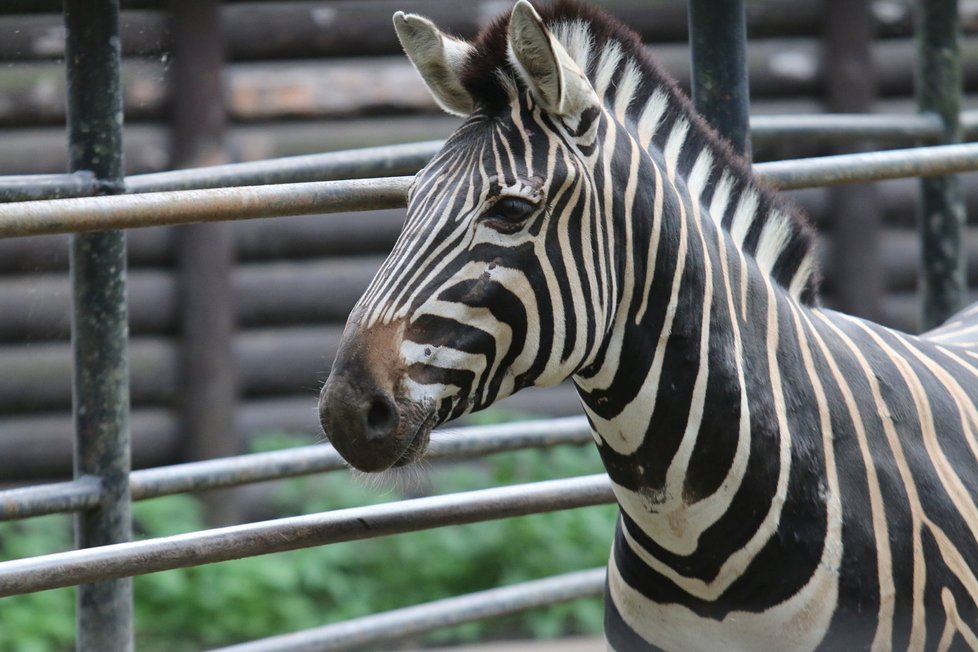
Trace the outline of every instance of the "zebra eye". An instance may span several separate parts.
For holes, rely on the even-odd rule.
[[[483,216],[490,224],[499,230],[513,231],[521,225],[533,212],[536,208],[535,204],[523,198],[511,196],[499,198]]]

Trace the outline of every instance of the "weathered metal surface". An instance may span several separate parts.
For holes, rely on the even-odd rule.
[[[430,160],[443,146],[444,141],[427,141],[415,143],[365,148],[319,154],[286,157],[275,159],[129,176],[126,180],[127,192],[136,193],[271,184],[354,179],[414,174]]]
[[[570,573],[469,594],[349,620],[339,623],[222,648],[214,652],[337,652],[388,643],[416,636],[441,628],[484,619],[519,613],[526,610],[584,598],[602,596],[604,589],[606,571],[604,567]]]
[[[95,189],[95,176],[89,171],[78,171],[70,174],[34,175],[22,175],[0,176],[0,202],[39,200],[92,195]]]
[[[442,140],[366,148],[241,163],[136,175],[126,177],[127,192],[137,193],[282,183],[368,178],[416,173],[442,147]],[[862,140],[899,145],[937,143],[943,136],[942,122],[934,115],[801,114],[797,115],[764,115],[751,117],[751,137],[759,146],[785,142],[814,141],[825,143],[845,143]],[[72,197],[90,194],[91,183],[82,172],[75,175],[42,175],[0,176],[0,202]],[[966,139],[978,138],[978,111],[964,111],[961,115],[962,131]]]
[[[939,140],[942,128],[940,122],[934,116],[920,115],[893,115],[846,113],[825,114],[765,115],[751,117],[751,138],[756,145],[770,145],[801,140],[819,142],[825,144],[846,144],[856,141],[869,141],[894,145],[903,145],[935,143]]]
[[[358,540],[439,527],[610,503],[615,499],[606,474],[525,484],[348,509],[221,528],[162,538],[71,551],[0,563],[0,597],[98,581],[339,542]]]
[[[743,0],[729,0],[719,3],[712,0],[690,0],[688,7],[690,43],[692,58],[692,98],[697,111],[725,137],[737,152],[750,156],[749,125],[749,97],[745,8]]]
[[[754,170],[758,177],[771,186],[781,189],[792,189],[821,186],[825,186],[918,176],[933,176],[978,170],[978,144],[960,144],[819,157],[760,163],[754,165]]]
[[[73,408],[75,427],[75,478],[97,477],[102,489],[99,505],[76,514],[76,543],[79,548],[102,546],[131,540],[131,521],[128,476],[130,468],[126,287],[126,235],[118,230],[72,236],[70,261],[73,295],[72,342],[74,353],[73,386]],[[69,159],[71,171],[88,170],[95,176],[95,192],[107,194],[123,192],[122,139],[122,115],[118,0],[65,0]],[[124,578],[81,585],[77,592],[77,646],[78,651],[122,652],[133,649],[131,580]]]
[[[0,205],[0,237],[8,237],[97,230],[109,228],[132,228],[224,220],[403,207],[412,177],[385,178],[165,192],[107,197],[77,198]],[[930,176],[978,170],[978,144],[952,145],[762,163],[753,166],[758,176],[770,185],[783,189],[823,186],[915,176]]]
[[[347,465],[331,446],[323,444],[133,471],[129,477],[133,501],[178,493],[236,486],[264,481],[346,469]],[[473,457],[507,451],[563,445],[585,445],[592,441],[590,428],[583,417],[564,418],[518,423],[453,429],[452,434],[435,431],[426,458],[434,460]],[[71,482],[57,483],[0,491],[0,520],[9,520],[44,514],[74,511],[95,505],[98,499],[99,485],[92,477]]]
[[[922,325],[926,329],[939,325],[965,304],[967,292],[966,265],[964,246],[965,213],[959,178],[952,176],[921,180],[921,206],[918,227],[921,246],[921,267],[920,288],[922,304]],[[962,134],[959,116],[962,100],[962,79],[958,40],[960,29],[957,0],[930,0],[917,4],[917,59],[916,92],[918,107],[922,113],[936,115],[943,125],[942,143],[960,143]]]
[[[86,476],[70,481],[25,487],[0,491],[0,520],[11,520],[52,513],[69,513],[96,507],[99,503],[101,496],[101,484],[98,479],[92,476]]]
[[[157,226],[255,218],[402,207],[413,177],[318,182],[150,193],[105,197],[74,198],[0,205],[0,237],[5,237]]]

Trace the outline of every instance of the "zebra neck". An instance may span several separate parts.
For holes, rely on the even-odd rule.
[[[628,243],[634,272],[622,277],[622,300],[596,362],[573,378],[599,443],[599,450],[625,514],[655,544],[677,555],[695,551],[701,534],[722,521],[736,493],[744,488],[748,457],[752,458],[750,483],[768,487],[779,473],[779,455],[749,455],[765,432],[766,397],[755,405],[752,397],[770,394],[762,387],[751,386],[767,376],[769,335],[763,315],[795,303],[736,245],[729,232],[714,221],[696,189],[696,179],[680,178],[666,156],[650,156],[648,187],[655,189],[647,213],[633,215],[634,224],[650,224],[645,234],[636,225],[634,242]],[[759,488],[756,501],[767,501],[771,497]],[[730,526],[744,527],[743,517]]]

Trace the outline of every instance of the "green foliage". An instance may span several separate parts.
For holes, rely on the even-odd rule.
[[[616,511],[609,505],[441,529],[252,558],[137,577],[134,582],[137,649],[152,652],[194,650],[288,632],[432,600],[603,564],[606,560]],[[325,474],[275,483],[265,498],[277,513],[298,514],[399,499],[407,495],[450,492],[596,472],[601,469],[593,449],[562,448],[494,455],[472,463],[432,466],[405,487],[374,486],[343,473]],[[0,650],[70,650],[74,634],[73,590],[58,590],[0,600]],[[599,632],[602,618],[600,600],[583,600],[496,621],[467,625],[431,635],[430,642],[464,641],[503,635],[548,637],[575,632]],[[174,496],[137,503],[133,508],[137,537],[155,537],[206,528],[200,502],[191,496]],[[0,526],[0,560],[28,556],[70,547],[66,517],[44,517]],[[286,436],[265,436],[258,446],[265,449],[310,442]]]
[[[0,599],[0,652],[44,652],[61,649],[73,649],[75,636],[74,621],[74,591],[69,588]],[[62,515],[52,515],[18,522],[0,523],[0,561],[56,552],[72,548],[70,524],[72,518]]]

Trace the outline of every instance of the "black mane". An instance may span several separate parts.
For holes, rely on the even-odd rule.
[[[690,138],[696,138],[700,146],[710,148],[714,155],[716,164],[732,173],[744,187],[749,187],[757,192],[760,200],[759,210],[769,215],[776,212],[788,217],[792,225],[790,237],[782,250],[773,274],[775,280],[787,288],[794,270],[799,262],[815,248],[815,233],[800,208],[763,184],[753,174],[749,160],[735,151],[713,127],[696,112],[689,98],[679,87],[675,79],[662,70],[636,32],[604,11],[573,0],[556,0],[547,3],[530,0],[548,28],[565,22],[584,21],[589,27],[593,42],[593,52],[600,52],[612,42],[617,43],[624,57],[632,59],[641,70],[646,97],[655,89],[666,91],[673,120],[679,115],[691,123]],[[499,74],[523,88],[522,81],[507,57],[508,12],[489,23],[472,41],[475,50],[466,62],[462,74],[462,83],[477,105],[492,114],[502,110],[512,101]],[[805,303],[817,303],[818,275],[813,263],[812,271],[799,298]],[[589,78],[594,70],[587,70]],[[789,275],[787,280],[778,276]]]

